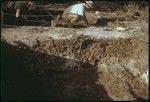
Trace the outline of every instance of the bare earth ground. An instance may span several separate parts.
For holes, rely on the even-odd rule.
[[[100,27],[74,28],[52,27],[32,27],[34,26],[27,27],[25,26],[13,28],[2,28],[2,39],[3,45],[7,45],[6,49],[8,50],[6,55],[21,61],[23,67],[18,68],[24,68],[24,73],[28,73],[27,75],[30,80],[21,81],[21,79],[17,78],[17,74],[22,76],[21,72],[19,72],[10,78],[11,82],[5,83],[6,87],[8,83],[11,86],[4,88],[4,92],[3,97],[9,99],[35,99],[58,100],[124,100],[139,100],[148,99],[148,36],[147,25],[145,22],[144,26],[147,28],[143,31],[141,28],[140,25],[135,27],[131,30],[120,32],[115,29],[112,31],[104,31],[105,27]],[[19,84],[14,84],[16,79]],[[28,84],[24,87],[21,83]],[[137,22],[133,22],[132,26]],[[17,64],[20,62],[14,62]],[[11,93],[15,91],[15,94]]]

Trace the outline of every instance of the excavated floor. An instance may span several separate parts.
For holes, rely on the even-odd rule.
[[[24,26],[20,27],[8,27],[2,28],[2,37],[1,35],[2,50],[2,98],[6,100],[50,100],[148,100],[148,37],[147,30],[142,31],[141,27],[137,26],[132,29],[125,31],[118,31],[115,29],[111,31],[104,31],[105,27],[72,28],[54,27],[31,27]]]

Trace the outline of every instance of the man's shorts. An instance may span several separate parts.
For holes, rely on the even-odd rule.
[[[62,15],[63,20],[68,23],[71,23],[72,19],[74,22],[78,22],[82,20],[84,18],[81,16],[76,14],[70,13],[66,13]],[[72,23],[73,23],[73,22],[72,21]]]

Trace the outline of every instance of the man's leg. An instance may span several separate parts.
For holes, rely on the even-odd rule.
[[[79,15],[73,14],[69,14],[68,18],[69,20],[68,26],[71,27],[72,27],[74,22],[78,21],[79,17]]]
[[[2,27],[4,22],[3,21],[4,14],[1,6],[1,25]]]
[[[69,15],[65,13],[62,15],[63,23],[63,28],[66,23],[69,24]]]
[[[72,24],[77,21],[78,21],[79,17],[79,15],[72,14],[68,15],[70,16],[70,24]]]
[[[16,11],[16,17],[18,18],[20,14],[20,8],[17,8]]]
[[[72,24],[78,20],[79,19],[79,15],[73,14],[63,14],[62,19],[63,17],[63,19],[68,25],[68,27],[72,27]]]

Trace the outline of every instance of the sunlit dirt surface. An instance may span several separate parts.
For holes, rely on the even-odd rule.
[[[148,98],[148,36],[147,25],[145,22],[145,31],[138,26],[126,31],[118,31],[115,29],[111,31],[104,31],[105,27],[94,27],[94,26],[82,28],[44,27],[27,26],[9,27],[4,27],[1,29],[2,57],[2,98],[5,100],[147,100]]]

